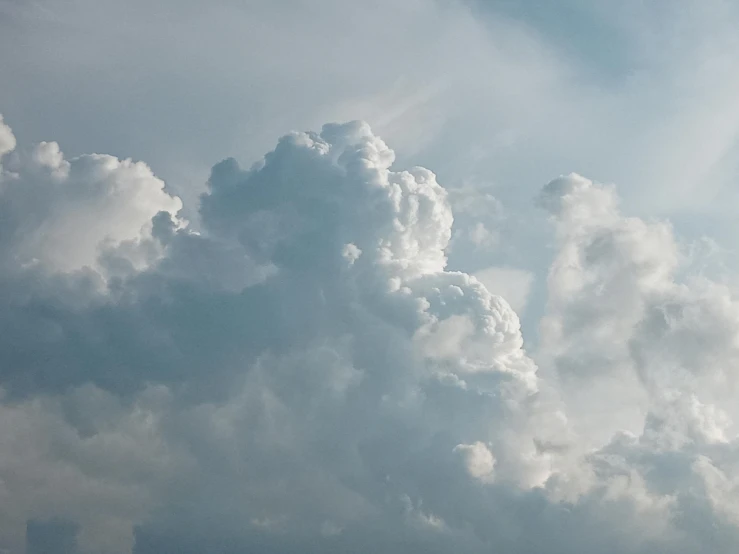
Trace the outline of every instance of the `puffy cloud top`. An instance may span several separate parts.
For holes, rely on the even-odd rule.
[[[93,154],[67,160],[56,142],[42,142],[30,151],[17,153],[6,165],[0,188],[1,210],[0,250],[2,261],[8,267],[39,263],[51,270],[66,272],[99,265],[97,259],[104,249],[130,242],[140,242],[150,236],[152,217],[163,210],[175,217],[182,206],[181,201],[164,191],[164,182],[157,178],[144,163],[118,159],[112,156]],[[9,155],[15,149],[15,139],[10,129],[0,121],[0,157]]]
[[[396,172],[389,169],[396,156],[379,137],[374,136],[366,123],[353,122],[342,125],[325,125],[321,133],[294,133],[281,139],[276,149],[249,171],[242,171],[234,160],[227,160],[214,167],[210,180],[210,193],[204,197],[201,211],[205,228],[213,233],[237,236],[251,257],[267,260],[292,269],[302,266],[331,268],[344,262],[338,257],[349,244],[364,269],[383,267],[389,275],[410,278],[443,271],[446,261],[444,252],[451,235],[452,217],[445,190],[437,183],[434,173],[422,168]]]

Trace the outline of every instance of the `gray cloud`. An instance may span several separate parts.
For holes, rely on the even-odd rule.
[[[29,554],[73,554],[77,551],[76,540],[77,530],[75,525],[64,521],[39,521],[31,520],[27,523],[26,534],[26,549]]]

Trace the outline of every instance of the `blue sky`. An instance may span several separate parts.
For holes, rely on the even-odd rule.
[[[735,253],[739,119],[739,7],[730,1],[319,0],[180,1],[0,0],[0,552],[35,554],[55,541],[72,554],[147,554],[155,552],[445,552],[560,553],[735,552],[739,542],[736,406],[739,323]]]

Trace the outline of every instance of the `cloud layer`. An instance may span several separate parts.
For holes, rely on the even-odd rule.
[[[397,169],[394,152],[362,122],[325,125],[320,133],[291,133],[249,170],[229,158],[212,168],[195,227],[179,216],[182,205],[144,163],[95,154],[67,159],[54,142],[18,151],[10,128],[0,123],[0,222],[0,385],[0,549],[30,553],[53,541],[79,553],[250,552],[447,552],[564,553],[731,552],[739,545],[733,366],[739,350],[739,306],[730,287],[692,274],[690,260],[668,223],[623,216],[615,190],[573,174],[546,185],[537,201],[551,220],[554,255],[547,284],[548,301],[536,350],[526,352],[517,313],[484,284],[518,279],[526,282],[507,287],[526,300],[531,276],[512,267],[475,277],[446,266],[454,222],[448,194],[427,168]]]

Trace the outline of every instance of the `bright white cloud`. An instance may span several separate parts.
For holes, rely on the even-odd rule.
[[[56,142],[42,142],[29,152],[20,152],[7,162],[0,192],[2,207],[2,238],[0,244],[4,264],[21,266],[39,263],[50,269],[67,272],[95,265],[98,257],[104,249],[117,247],[125,243],[139,243],[151,237],[151,219],[162,210],[175,217],[181,206],[181,201],[164,191],[164,182],[158,179],[144,163],[118,159],[112,156],[93,154],[66,160]],[[10,128],[0,122],[0,154],[8,157],[16,144]],[[146,262],[146,254],[141,252],[142,260],[131,261]]]
[[[478,441],[477,443],[466,445],[457,445],[453,450],[461,454],[464,458],[467,469],[471,476],[479,480],[484,483],[489,483],[493,481],[494,477],[495,458],[488,448],[484,443]]]

